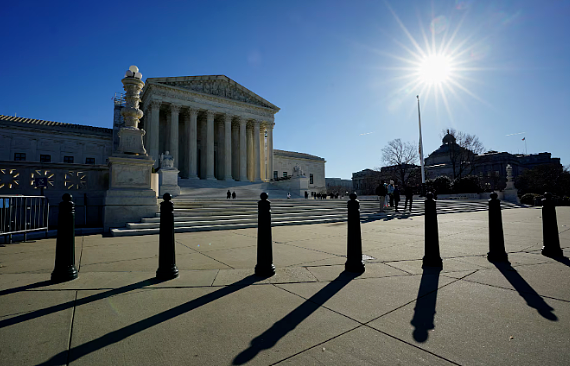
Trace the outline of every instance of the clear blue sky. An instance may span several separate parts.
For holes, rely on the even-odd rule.
[[[488,150],[524,152],[524,136],[529,153],[550,152],[565,165],[570,164],[570,41],[570,2],[566,1],[348,1],[112,1],[4,1],[0,26],[3,54],[0,60],[0,114],[112,128],[112,94],[122,91],[121,79],[131,63],[139,66],[144,78],[215,74],[224,74],[281,108],[275,119],[274,148],[314,154],[326,158],[326,177],[350,178],[354,171],[382,166],[381,148],[394,138],[417,143],[418,138],[416,94],[420,94],[425,157],[441,144],[441,130],[450,127],[478,136]],[[420,54],[434,54],[432,45],[450,64],[446,82],[432,85],[429,95],[416,80]]]

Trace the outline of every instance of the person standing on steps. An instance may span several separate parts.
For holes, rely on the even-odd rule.
[[[392,207],[394,206],[394,195],[393,197],[394,188],[393,181],[390,181],[390,184],[389,184],[387,189],[389,197],[389,206]]]
[[[384,184],[383,180],[378,186],[376,189],[376,193],[378,197],[379,201],[380,212],[384,212],[384,207],[386,192],[387,194]]]
[[[398,212],[398,204],[400,200],[400,193],[397,185],[395,185],[394,188],[394,190],[392,194],[395,208],[395,212]]]
[[[405,203],[404,211],[405,213],[406,209],[409,201],[409,212],[411,212],[413,199],[413,188],[409,186],[405,188]]]
[[[289,191],[287,194],[287,199],[290,199],[291,197],[291,195]]]
[[[309,196],[307,191],[305,191],[305,199],[308,199],[308,195]]]
[[[235,199],[236,198],[236,194],[234,190],[232,194],[232,199]]]
[[[230,199],[231,195],[231,193],[229,189],[227,192],[227,199]]]

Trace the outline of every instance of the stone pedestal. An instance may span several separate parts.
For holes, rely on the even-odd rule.
[[[180,195],[180,188],[178,184],[178,179],[179,169],[161,169],[158,171],[159,179],[159,197],[162,197],[165,193],[169,193],[172,197]]]
[[[158,211],[158,206],[155,192],[151,188],[151,178],[154,161],[147,156],[135,157],[111,156],[109,159],[110,173],[109,182],[109,190],[106,192],[104,202],[104,230],[107,232],[110,228],[123,227],[130,222],[139,222],[142,217],[154,217]]]
[[[520,203],[519,201],[518,194],[518,190],[515,188],[513,179],[512,174],[512,168],[510,164],[508,164],[506,168],[507,172],[507,180],[506,187],[504,191],[503,200],[508,202],[515,203]]]
[[[289,188],[290,192],[297,194],[303,197],[306,190],[307,192],[309,188],[309,180],[310,179],[305,176],[297,176],[291,178]]]

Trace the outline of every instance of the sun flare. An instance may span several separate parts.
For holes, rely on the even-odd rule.
[[[450,56],[433,54],[423,58],[419,66],[418,71],[419,77],[421,82],[430,85],[446,83],[450,78],[452,73],[452,60]]]

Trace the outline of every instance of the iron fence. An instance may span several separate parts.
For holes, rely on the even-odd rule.
[[[24,241],[27,241],[27,233],[34,231],[40,231],[45,230],[47,238],[48,231],[49,211],[49,204],[46,196],[14,196],[0,195],[0,235],[4,235],[4,243],[12,243],[12,234],[24,234]]]

